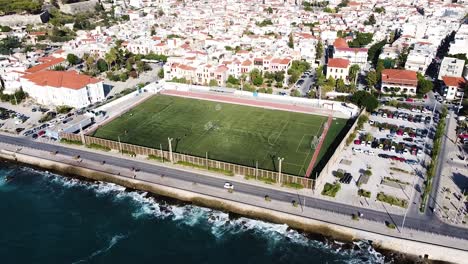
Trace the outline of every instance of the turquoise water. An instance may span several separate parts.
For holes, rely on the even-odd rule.
[[[348,244],[337,243],[315,236],[313,237],[290,229],[285,225],[272,224],[257,220],[233,216],[227,213],[152,197],[146,193],[126,190],[122,187],[108,183],[90,182],[60,176],[12,164],[0,162],[0,222],[1,226],[0,239],[0,263],[199,263],[236,263],[270,264],[275,263],[383,263],[389,261],[364,242]],[[13,176],[13,180],[7,180],[7,176]]]

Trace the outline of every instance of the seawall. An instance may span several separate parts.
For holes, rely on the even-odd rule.
[[[380,249],[399,252],[412,256],[416,259],[428,255],[429,259],[449,262],[454,263],[464,263],[468,257],[468,251],[461,250],[397,238],[386,236],[364,231],[341,226],[295,215],[280,212],[268,209],[214,197],[198,193],[152,183],[145,182],[83,167],[77,167],[63,163],[40,158],[4,150],[0,150],[0,158],[25,164],[72,176],[80,176],[92,180],[114,183],[125,187],[149,192],[202,206],[230,212],[275,223],[286,224],[292,228],[302,230],[311,233],[318,233],[341,241],[368,240],[372,241],[373,246]]]

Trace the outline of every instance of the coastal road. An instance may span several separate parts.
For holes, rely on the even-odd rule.
[[[98,162],[104,161],[109,165],[126,168],[137,168],[144,172],[156,175],[162,175],[176,179],[190,182],[194,182],[208,186],[216,187],[223,191],[223,186],[226,180],[221,178],[213,177],[197,173],[142,162],[91,152],[84,150],[69,148],[65,146],[53,145],[37,142],[24,138],[0,135],[0,142],[6,143],[20,147],[24,147],[47,151],[58,151],[62,155],[73,157],[79,154],[83,159]],[[403,220],[403,216],[373,210],[316,198],[307,196],[299,196],[296,194],[276,189],[266,188],[259,186],[236,182],[235,185],[236,192],[262,197],[268,195],[274,200],[289,202],[295,201],[305,202],[306,206],[329,211],[350,216],[359,212],[364,214],[362,218],[379,222],[392,222],[400,227]],[[438,219],[433,213],[429,215],[407,216],[404,226],[413,229],[455,237],[464,239],[468,239],[468,229],[446,224]],[[366,226],[362,226],[362,230],[366,230]],[[333,223],[333,218],[328,221]]]

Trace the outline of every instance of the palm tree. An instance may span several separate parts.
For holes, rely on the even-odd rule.
[[[110,72],[112,64],[116,59],[116,56],[115,55],[112,51],[112,48],[111,51],[105,54],[105,58],[104,58],[106,62],[108,67],[107,67]]]

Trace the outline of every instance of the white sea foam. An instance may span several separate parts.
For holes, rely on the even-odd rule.
[[[91,254],[85,258],[77,261],[75,262],[73,262],[73,264],[82,263],[86,263],[88,262],[95,257],[104,253],[110,250],[121,240],[127,237],[125,236],[120,234],[118,235],[114,235],[109,241],[106,247],[99,249],[95,251]]]
[[[191,205],[170,205],[163,201],[156,200],[145,192],[138,192],[136,191],[126,192],[124,187],[109,183],[101,182],[90,183],[72,178],[67,178],[52,174],[46,174],[50,181],[60,184],[65,187],[70,188],[83,188],[91,190],[95,192],[97,196],[112,195],[112,199],[119,200],[128,199],[137,205],[135,210],[131,215],[137,219],[143,217],[154,217],[160,219],[170,219],[181,224],[190,226],[201,225],[208,225],[210,231],[215,238],[221,239],[228,234],[233,235],[244,232],[253,232],[254,234],[267,239],[270,248],[274,248],[278,242],[287,242],[305,246],[310,246],[341,255],[350,259],[347,263],[384,263],[384,257],[379,253],[367,242],[354,242],[359,249],[344,249],[340,243],[312,240],[308,238],[300,232],[290,229],[286,224],[275,224],[253,219],[242,217],[231,219],[227,213],[197,206]],[[116,236],[116,242],[111,240],[109,249],[122,238]]]

